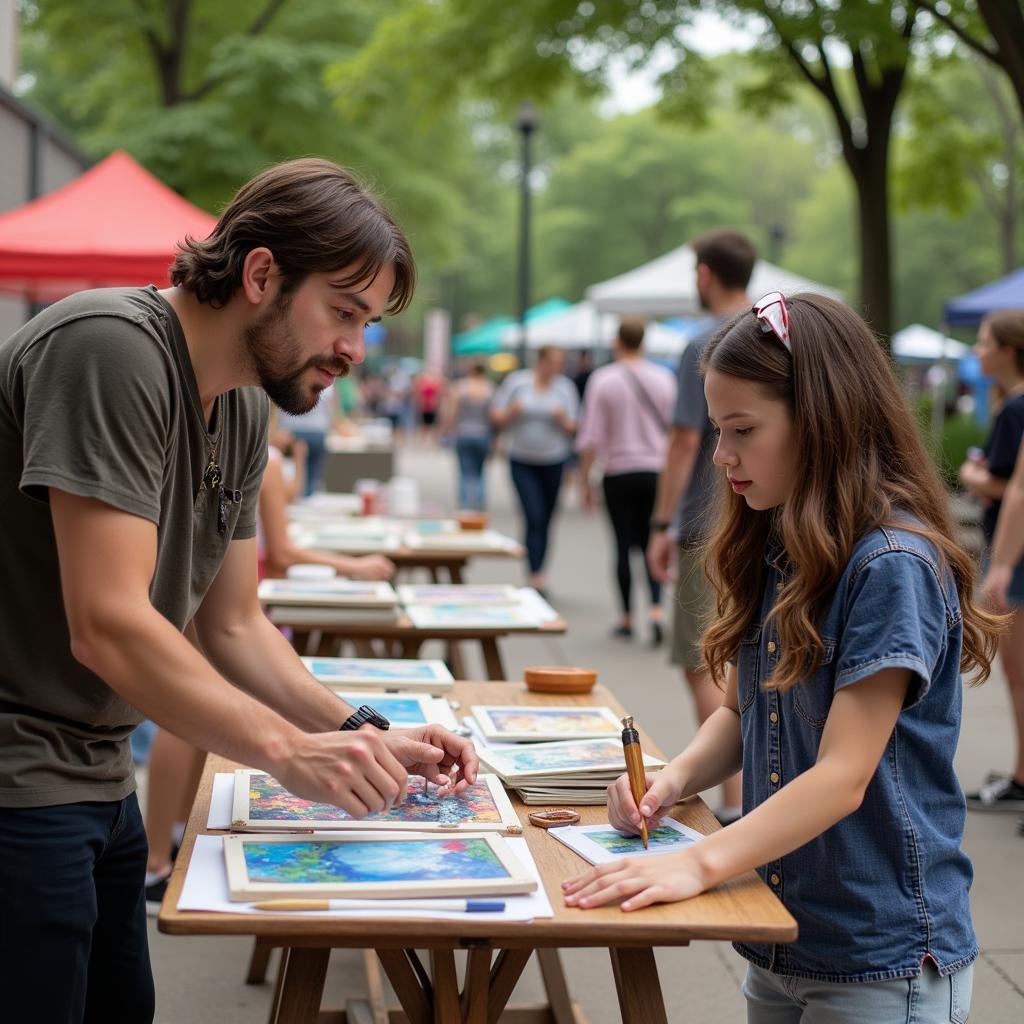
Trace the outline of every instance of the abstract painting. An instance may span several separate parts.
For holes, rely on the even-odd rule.
[[[571,707],[476,705],[470,710],[487,740],[513,742],[620,737],[622,727],[620,721],[608,707],[575,706]]]
[[[437,694],[450,690],[453,682],[452,674],[442,660],[351,658],[336,658],[306,657],[302,660],[306,667],[317,679],[326,684],[363,687],[369,685],[384,689],[397,691],[406,690]]]
[[[617,771],[626,770],[622,743],[618,740],[605,740],[597,739],[533,744],[519,748],[505,748],[497,749],[481,747],[478,751],[481,761],[505,780],[543,776],[553,776],[577,773]],[[644,765],[651,768],[662,767],[665,762],[644,753]]]

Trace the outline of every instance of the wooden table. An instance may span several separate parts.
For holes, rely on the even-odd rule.
[[[479,642],[489,681],[504,680],[506,674],[498,644],[499,640],[509,636],[556,636],[565,634],[567,627],[565,620],[557,619],[535,626],[468,627],[462,628],[416,627],[404,613],[394,622],[364,623],[345,621],[345,615],[328,609],[295,605],[268,606],[268,615],[275,625],[291,627],[293,634],[293,643],[299,653],[321,656],[334,656],[343,641],[352,640],[362,656],[373,656],[372,643],[379,640],[387,646],[386,656],[417,658],[423,643],[433,640],[441,640],[450,644],[448,661],[455,678],[465,678],[459,646],[460,641]],[[320,634],[311,651],[310,642],[314,633]]]
[[[561,844],[527,822],[527,809],[513,798],[555,916],[528,923],[383,919],[297,919],[286,914],[261,916],[177,911],[176,906],[197,833],[205,832],[214,773],[235,767],[221,758],[210,757],[207,764],[158,921],[159,930],[168,934],[253,935],[267,954],[272,946],[284,947],[270,1019],[270,1024],[497,1024],[577,1024],[583,1019],[570,999],[558,953],[560,947],[603,947],[609,950],[623,1024],[668,1024],[653,949],[658,946],[684,946],[696,939],[789,942],[797,936],[796,922],[753,871],[695,899],[624,914],[615,907],[584,911],[563,906],[559,882],[585,868],[585,863]],[[397,994],[403,1010],[385,1009],[378,984],[370,983],[370,1000],[351,1001],[343,1011],[322,1011],[320,1005],[331,948],[373,949]],[[588,697],[549,697],[528,692],[520,682],[457,683],[452,695],[464,709],[475,703],[606,704],[621,711],[613,696],[599,687]],[[532,952],[537,951],[549,1004],[508,1010],[505,1005]],[[718,828],[718,822],[698,797],[677,806],[674,817],[706,834]],[[468,950],[463,990],[458,989],[454,951]],[[581,807],[583,824],[606,821],[605,807]],[[429,952],[429,975],[415,950]],[[646,751],[657,752],[649,737],[641,733]]]

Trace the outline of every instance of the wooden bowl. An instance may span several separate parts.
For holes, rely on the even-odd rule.
[[[460,529],[465,531],[485,529],[489,523],[489,517],[486,513],[475,511],[461,511],[456,513],[455,519]]]
[[[528,689],[533,692],[569,695],[589,693],[595,685],[598,671],[583,668],[549,667],[532,667],[524,669],[524,680]]]

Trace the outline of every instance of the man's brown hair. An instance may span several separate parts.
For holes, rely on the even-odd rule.
[[[624,317],[620,322],[618,329],[618,339],[622,347],[628,351],[637,351],[641,347],[645,332],[645,323],[640,317]]]
[[[339,285],[346,288],[373,279],[387,264],[394,268],[395,280],[386,312],[397,313],[408,306],[415,288],[415,264],[407,239],[381,203],[344,168],[326,159],[302,158],[272,166],[244,185],[223,211],[207,240],[184,239],[170,270],[171,281],[215,308],[224,307],[241,284],[244,259],[253,248],[268,247],[283,277],[282,296],[294,291],[310,273],[353,269]]]
[[[695,253],[697,265],[705,264],[724,287],[731,290],[747,289],[757,258],[757,249],[748,237],[736,229],[722,228],[707,232],[692,240],[690,244]]]

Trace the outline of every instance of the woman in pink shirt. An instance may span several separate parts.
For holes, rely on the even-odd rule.
[[[595,495],[586,483],[590,468],[596,463],[603,467],[602,489],[617,548],[616,574],[623,616],[613,631],[614,636],[627,639],[633,636],[630,553],[634,548],[646,551],[659,474],[664,459],[677,385],[671,372],[644,359],[642,349],[644,323],[634,317],[622,320],[613,348],[615,362],[595,371],[588,381],[576,444],[580,456],[586,506],[593,507]],[[662,610],[660,604],[660,584],[651,574],[644,560],[650,596],[651,641],[656,646],[662,641]]]

